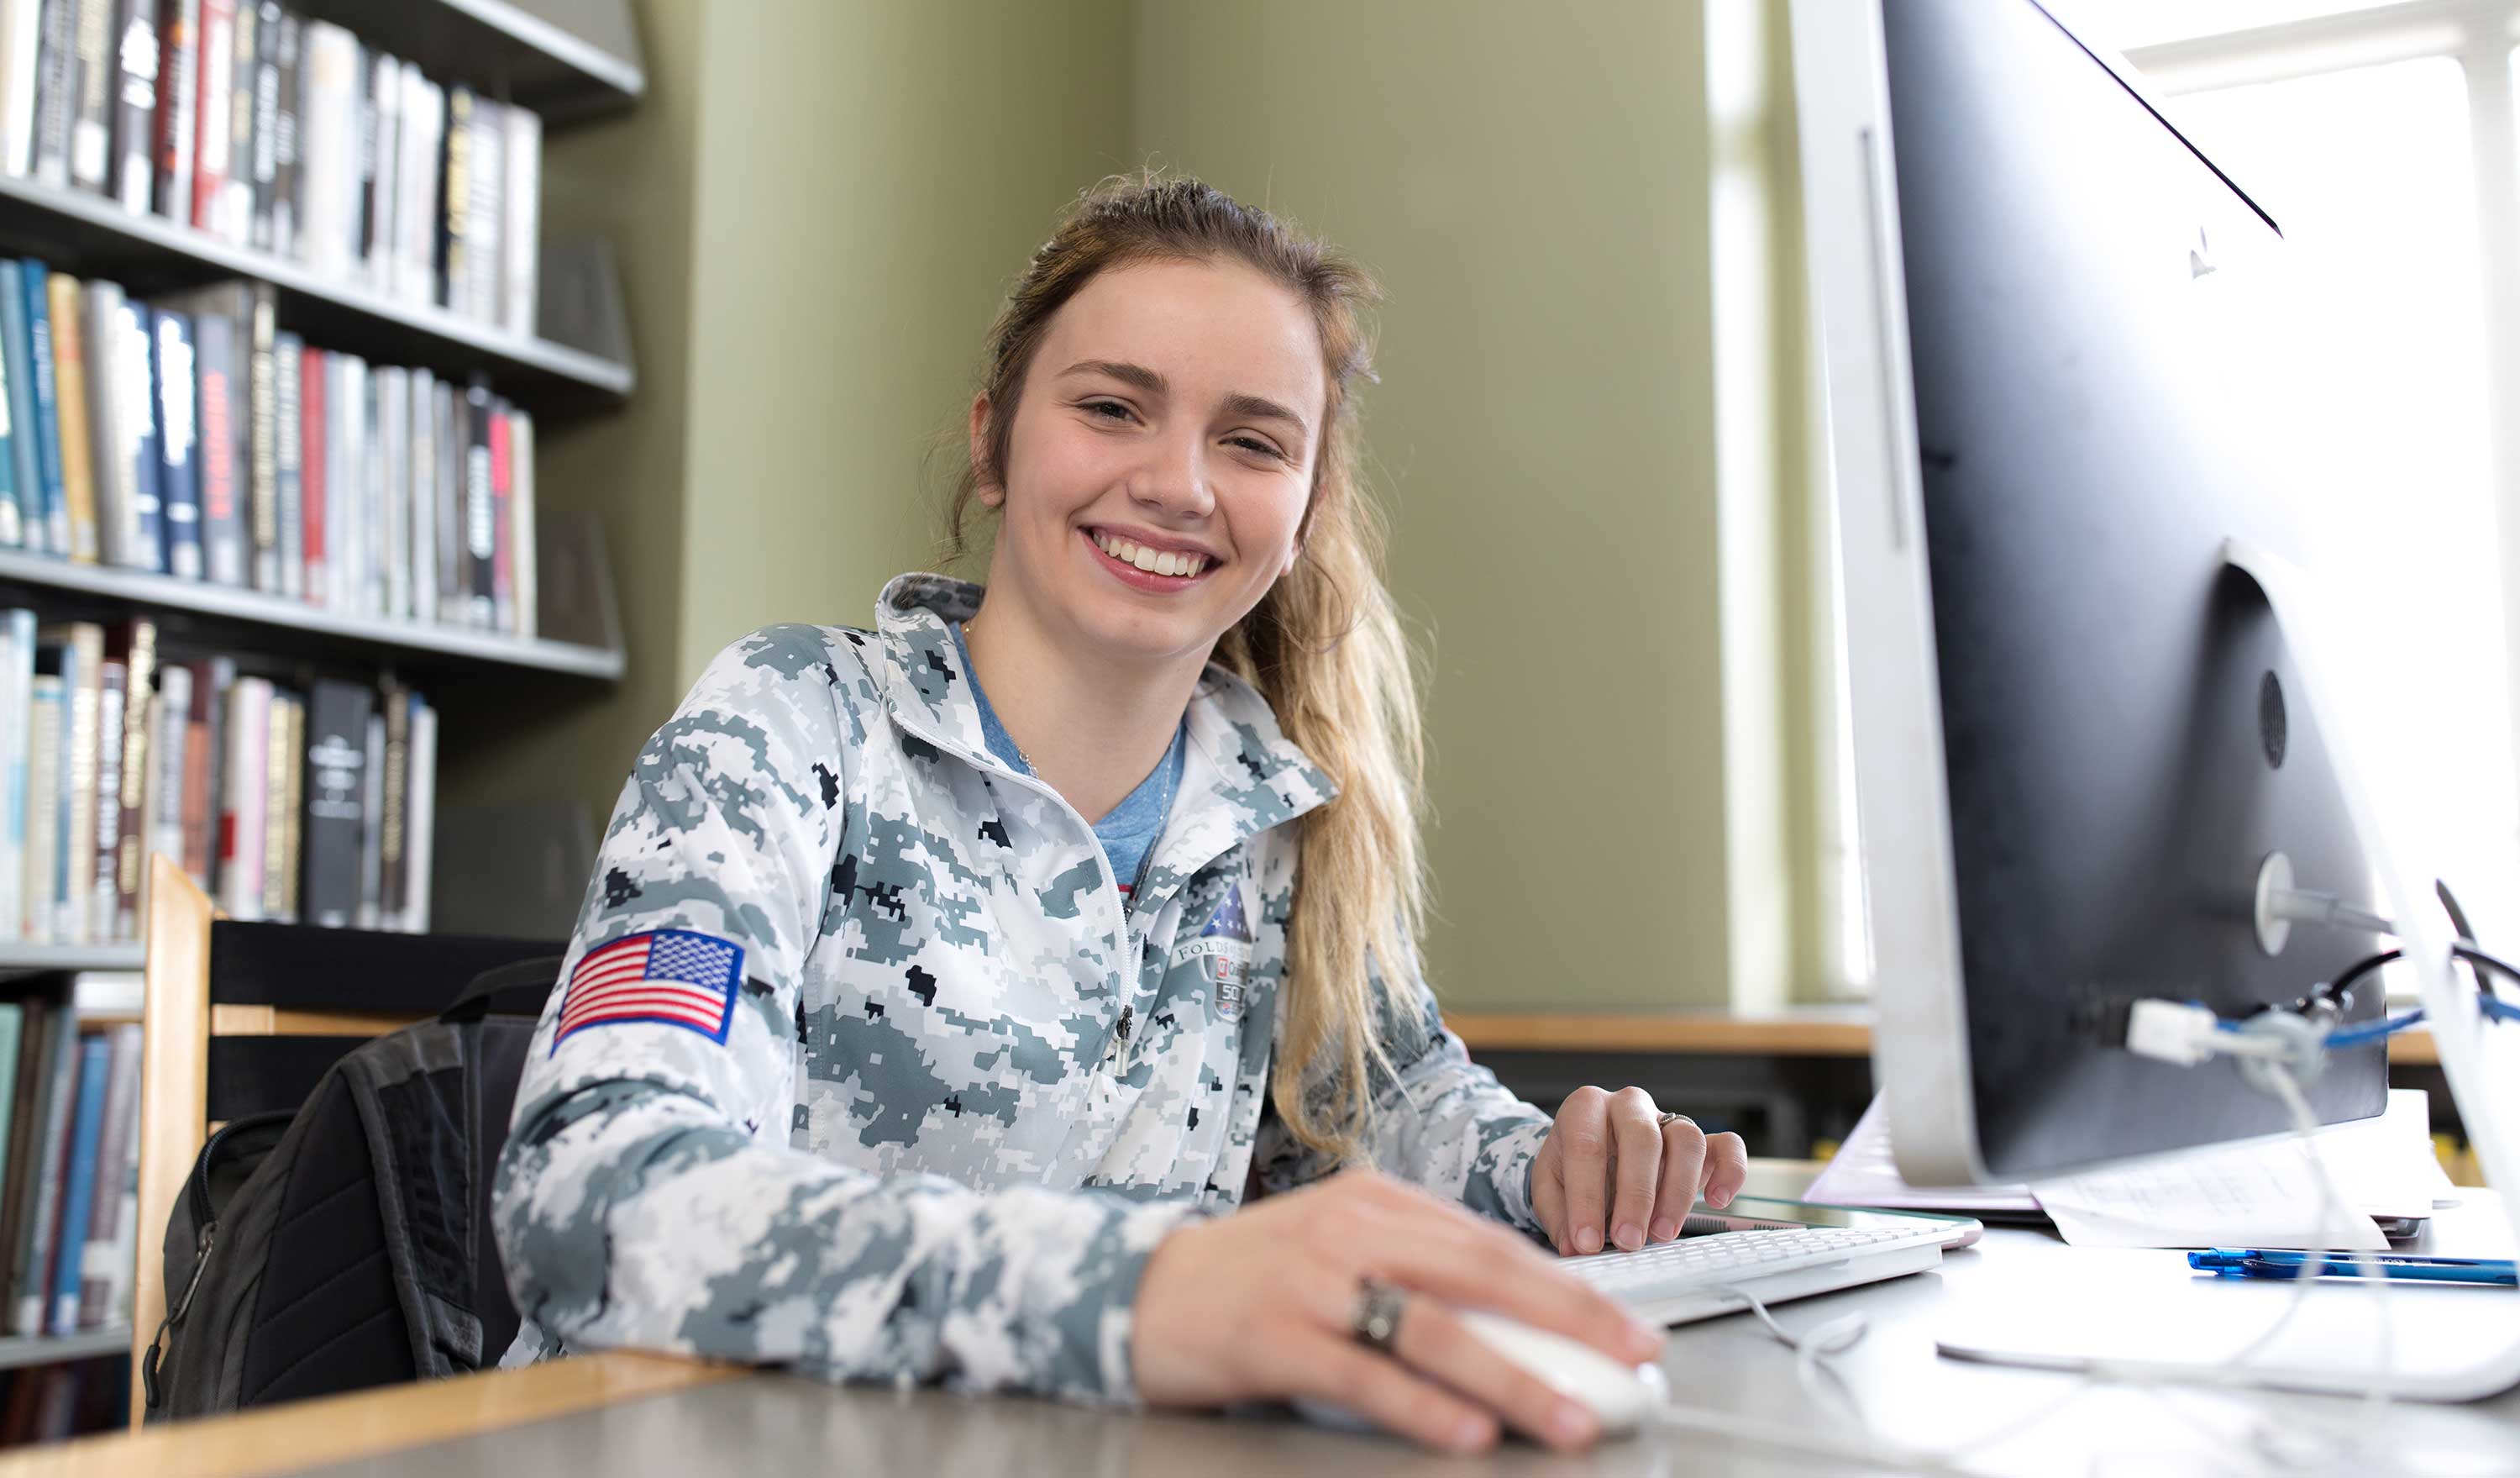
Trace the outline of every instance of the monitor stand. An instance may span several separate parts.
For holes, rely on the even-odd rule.
[[[2427,885],[2429,875],[2406,864],[2401,834],[2381,823],[2363,758],[2372,752],[2351,725],[2354,716],[2326,612],[2302,571],[2277,555],[2235,539],[2224,547],[2225,563],[2252,577],[2266,596],[2296,665],[2302,700],[2335,756],[2346,807],[2367,858],[2381,878],[2399,945],[2418,976],[2421,1000],[2452,1094],[2488,1182],[2499,1191],[2501,1229],[2520,1239],[2520,1024],[2498,1025],[2485,1019],[2451,956],[2452,935]],[[2207,1303],[2165,1297],[2159,1314],[2167,1319],[2048,1320],[2042,1329],[1938,1342],[1941,1352],[1955,1358],[2187,1383],[2250,1386],[2362,1395],[2382,1383],[2370,1290],[2341,1280],[2315,1291],[2282,1336],[2242,1363],[2205,1359],[2160,1362],[2142,1354],[2162,1347],[2171,1326],[2192,1323]],[[2388,1389],[2400,1398],[2451,1402],[2479,1400],[2520,1386],[2520,1294],[2493,1293],[2512,1301],[2506,1317],[2479,1320],[2466,1297],[2451,1320],[2446,1301],[2405,1297],[2392,1289]],[[2212,1338],[2228,1335],[2233,1351],[2251,1342],[2267,1323],[2233,1319],[2228,1302],[2211,1307]],[[2383,701],[2419,704],[2422,694],[2393,691],[2383,679],[2360,685]],[[2093,1347],[2148,1323],[2115,1354]],[[2176,1342],[2193,1351],[2205,1344],[2182,1331]],[[2165,1287],[2166,1296],[2199,1291]]]

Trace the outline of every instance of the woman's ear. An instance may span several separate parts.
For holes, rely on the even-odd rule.
[[[984,470],[987,465],[987,438],[991,403],[986,392],[974,395],[968,418],[968,453],[971,467]],[[1004,500],[1004,489],[990,477],[985,477],[976,489],[977,497],[986,506],[996,509]]]

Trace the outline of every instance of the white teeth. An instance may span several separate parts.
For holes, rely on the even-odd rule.
[[[1206,557],[1193,555],[1186,557],[1186,567],[1181,573],[1186,577],[1194,577],[1201,573],[1206,562]]]
[[[1162,556],[1152,549],[1140,547],[1131,558],[1130,562],[1143,571],[1154,573]]]
[[[1097,531],[1093,536],[1099,548],[1111,557],[1147,572],[1177,577],[1192,577],[1201,573],[1209,561],[1204,555],[1162,552],[1137,545],[1132,541]]]

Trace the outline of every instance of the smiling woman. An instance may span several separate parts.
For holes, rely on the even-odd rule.
[[[1485,1308],[1638,1362],[1659,1339],[1548,1257],[1671,1239],[1698,1194],[1723,1205],[1747,1174],[1738,1136],[1706,1135],[1637,1089],[1577,1091],[1553,1122],[1470,1062],[1419,975],[1419,710],[1353,445],[1372,280],[1327,248],[1195,181],[1142,179],[1098,187],[1034,255],[992,329],[950,519],[955,553],[975,511],[995,520],[986,585],[914,573],[885,586],[873,629],[773,626],[728,647],[646,748],[617,807],[563,973],[525,1073],[496,1189],[496,1229],[524,1327],[509,1361],[628,1344],[881,1378],[1193,1408],[1286,1396],[1337,1402],[1429,1444],[1462,1450],[1494,1443],[1503,1421],[1559,1447],[1590,1443],[1598,1421],[1467,1334],[1457,1308]],[[660,1017],[653,998],[718,996],[725,1010]]]

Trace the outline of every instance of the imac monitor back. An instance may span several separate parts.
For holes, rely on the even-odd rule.
[[[2228,1059],[2185,1069],[2133,1056],[2116,1043],[2125,1005],[2141,996],[2201,1001],[2226,1017],[2300,997],[2380,945],[2367,933],[2303,924],[2270,956],[2252,924],[2261,862],[2281,852],[2299,887],[2376,905],[2330,743],[2308,706],[2294,652],[2258,585],[2224,561],[2228,538],[2297,558],[2318,500],[2296,497],[2309,440],[2283,385],[2293,371],[2277,224],[2156,111],[2132,80],[2030,0],[1899,0],[1797,7],[1794,33],[1809,262],[1826,373],[1881,1069],[1901,1169],[1917,1183],[1999,1181],[2287,1128],[2281,1103],[2247,1086]],[[2378,1045],[2337,1054],[2310,1091],[2322,1120],[2369,1117],[2385,1105],[2385,1053]],[[2369,1020],[2382,1006],[2376,981],[2357,992],[2348,1019]]]

